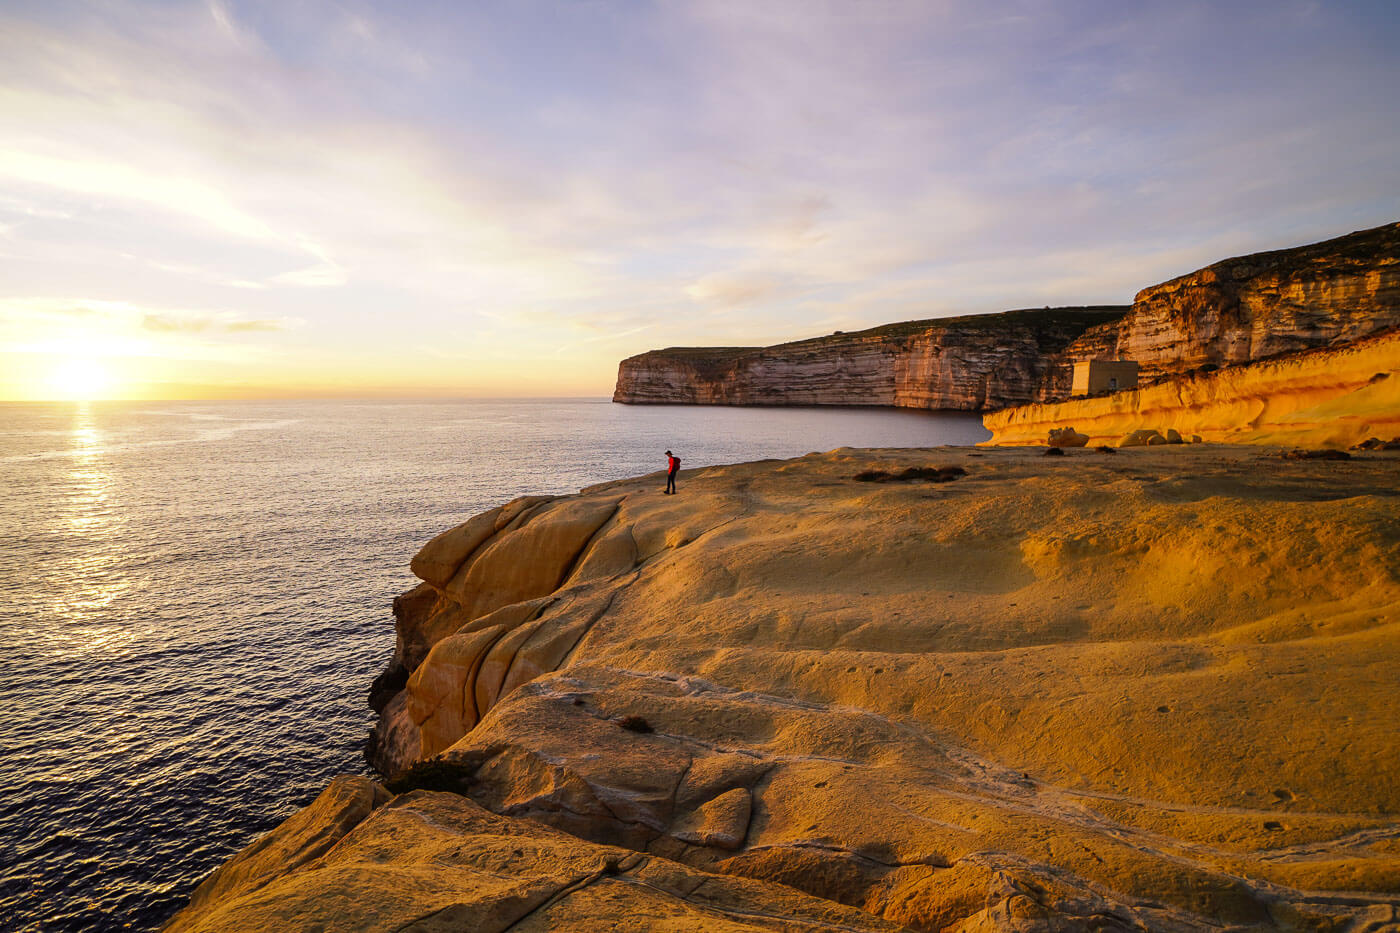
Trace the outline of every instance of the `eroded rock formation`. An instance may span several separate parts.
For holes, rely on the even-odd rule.
[[[1170,440],[1172,434],[1215,442],[1347,448],[1375,436],[1390,437],[1400,433],[1400,330],[1390,330],[1337,348],[1306,351],[1210,372],[1169,377],[1147,387],[1099,397],[1010,408],[984,415],[984,424],[993,434],[987,445],[1036,445],[1054,442],[1054,431],[1068,425],[1090,438],[1085,443],[1127,445],[1129,438],[1155,432]]]
[[[1067,394],[1071,370],[1058,355],[1089,327],[1118,319],[1129,310],[1125,305],[1019,311],[903,323],[762,348],[675,348],[651,351],[621,362],[613,401],[629,403],[678,403],[732,405],[892,406],[910,408],[979,411]]]
[[[1391,224],[1310,245],[1232,258],[1138,292],[1130,313],[1119,321],[1092,329],[1066,350],[1070,359],[1132,359],[1140,364],[1143,381],[1204,366],[1249,362],[1297,351],[1343,344],[1400,325],[1400,224]]]
[[[620,919],[634,929],[745,931],[893,931],[899,927],[863,912],[779,886],[697,871],[672,861],[621,848],[597,845],[533,821],[498,816],[456,793],[416,791],[388,799],[383,789],[364,778],[341,778],[314,803],[265,837],[261,844],[277,852],[323,851],[315,861],[297,861],[290,871],[270,853],[246,849],[199,889],[191,906],[168,926],[169,933],[317,930],[401,930],[535,933],[550,930],[616,929]],[[381,803],[372,813],[346,809],[342,797],[352,793]]]
[[[1392,458],[1261,462],[1250,449],[1188,446],[1129,449],[1112,458],[1078,448],[1053,461],[1016,448],[914,452],[851,451],[687,472],[682,496],[661,496],[655,476],[603,485],[566,498],[518,500],[439,536],[413,562],[424,585],[399,601],[397,664],[410,676],[383,709],[374,752],[395,797],[362,780],[344,783],[212,877],[174,928],[399,929],[415,923],[490,929],[606,929],[621,919],[702,929],[1335,929],[1396,921],[1400,907],[1400,755],[1392,730],[1400,710],[1393,674],[1400,662],[1400,510]],[[855,475],[937,466],[967,471],[949,482],[860,482]]]

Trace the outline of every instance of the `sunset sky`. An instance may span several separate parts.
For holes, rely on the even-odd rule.
[[[1400,219],[1400,2],[1055,2],[735,0],[731,2],[168,2],[0,0],[0,398],[304,395],[609,395],[619,359],[656,346],[768,343],[899,320],[1054,304],[1129,302],[1137,289],[1233,254],[1300,244]]]

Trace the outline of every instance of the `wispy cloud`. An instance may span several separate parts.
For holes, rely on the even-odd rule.
[[[188,340],[181,353],[242,340],[382,380],[462,377],[446,357],[483,360],[481,371],[514,384],[546,375],[502,362],[557,348],[602,391],[619,355],[663,343],[756,343],[921,316],[1073,301],[1127,300],[1135,289],[1216,257],[1344,232],[1400,215],[1398,15],[1384,7],[1280,3],[1186,4],[1011,3],[991,14],[972,0],[833,2],[452,5],[356,2],[162,4],[115,0],[93,5],[55,2],[0,11],[0,299],[97,294],[125,302],[130,339]],[[425,339],[445,359],[440,369],[414,367]]]
[[[242,319],[230,314],[202,314],[198,313],[178,315],[167,313],[145,313],[141,319],[141,328],[161,333],[177,333],[196,334],[221,331],[228,333],[270,332],[284,330],[292,321],[276,319]]]
[[[196,359],[222,354],[222,349],[235,349],[234,345],[215,338],[219,335],[279,332],[301,325],[297,318],[251,318],[235,312],[170,308],[152,309],[122,301],[31,297],[0,299],[0,338],[5,344],[5,352],[89,356],[179,356]],[[236,355],[246,356],[250,348],[236,349]]]

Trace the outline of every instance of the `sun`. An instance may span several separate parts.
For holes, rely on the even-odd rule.
[[[73,358],[61,362],[51,373],[48,380],[50,388],[58,399],[82,401],[102,398],[112,387],[111,374],[99,361],[83,358]]]

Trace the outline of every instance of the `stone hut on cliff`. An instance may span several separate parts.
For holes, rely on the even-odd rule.
[[[1075,363],[1074,367],[1071,394],[1075,396],[1090,395],[1137,387],[1139,366],[1137,362],[1121,360],[1091,360]]]

